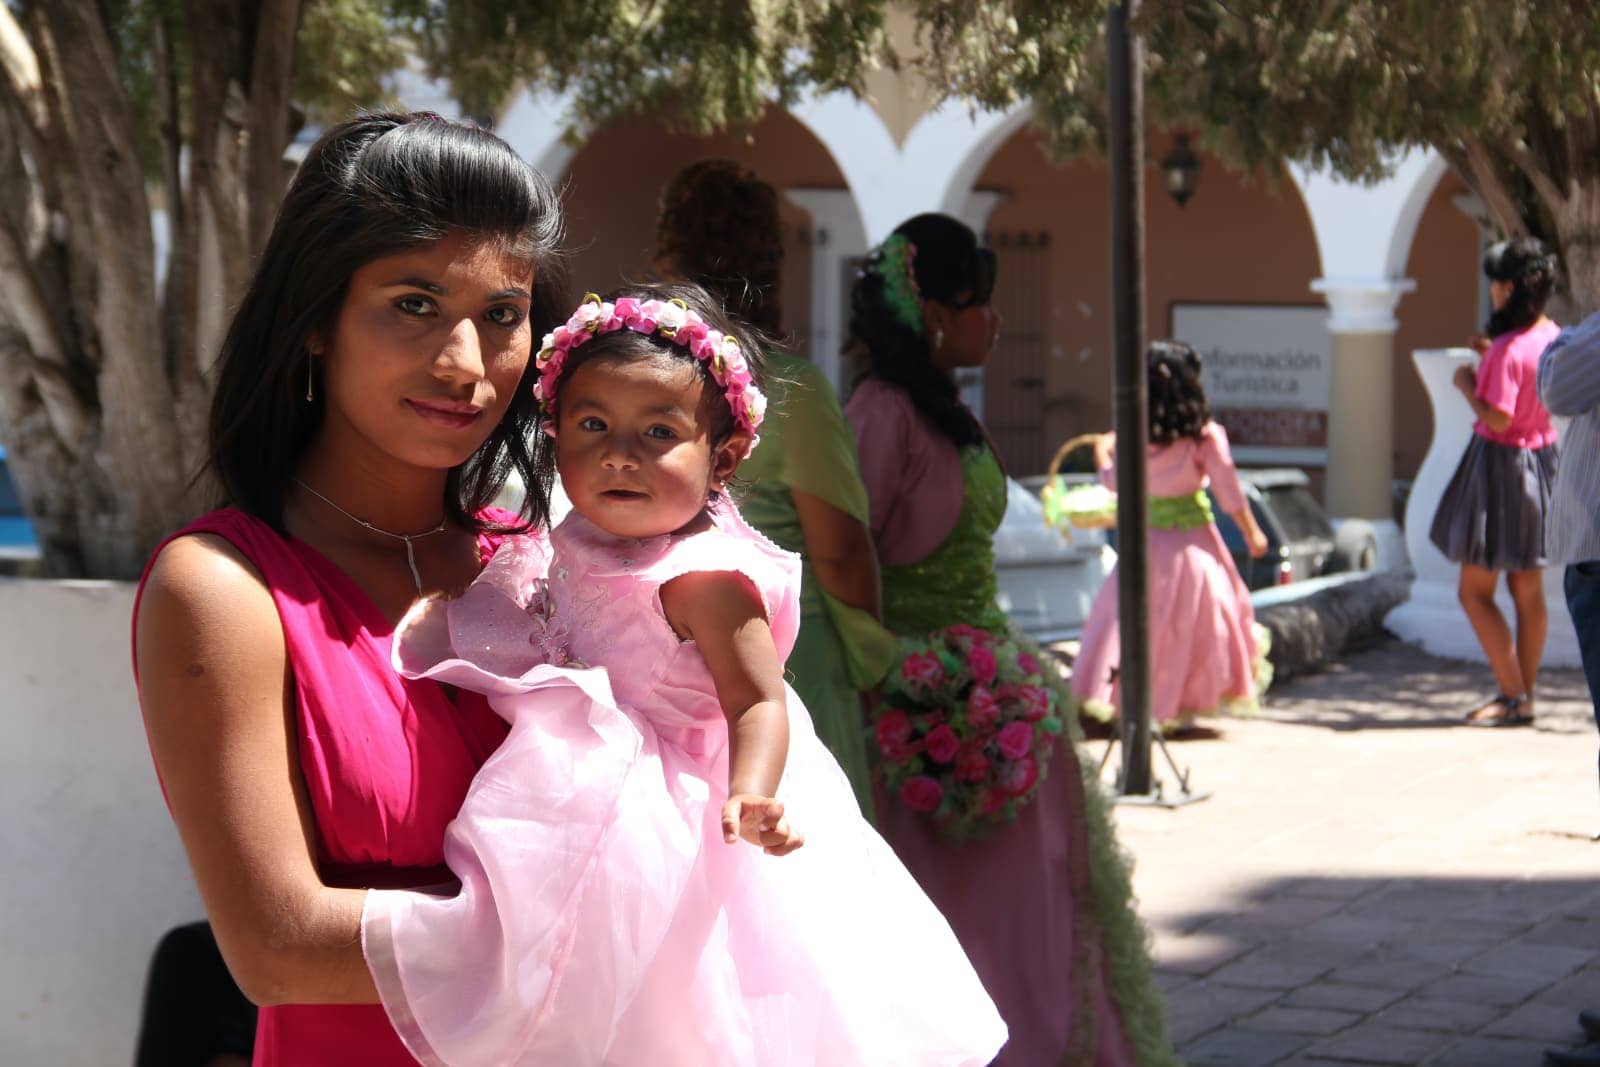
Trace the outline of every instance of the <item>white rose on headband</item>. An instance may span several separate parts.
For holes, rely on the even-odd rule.
[[[657,311],[657,319],[658,329],[671,332],[682,328],[687,322],[687,310],[676,303],[664,302]]]

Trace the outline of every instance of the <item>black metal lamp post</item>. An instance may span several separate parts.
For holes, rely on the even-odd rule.
[[[1193,195],[1197,186],[1201,164],[1200,159],[1190,148],[1188,133],[1179,133],[1172,148],[1160,162],[1167,190],[1181,209]]]
[[[1120,664],[1118,678],[1120,725],[1123,756],[1117,802],[1175,807],[1208,797],[1190,790],[1187,773],[1179,770],[1162,742],[1162,749],[1177,776],[1178,792],[1169,795],[1152,774],[1151,685],[1147,491],[1148,393],[1144,335],[1145,304],[1144,239],[1144,147],[1142,46],[1128,24],[1137,0],[1117,0],[1107,8],[1108,88],[1107,156],[1110,181],[1114,405],[1116,444]],[[1169,189],[1177,197],[1173,174],[1185,179],[1180,204],[1192,193],[1199,164],[1181,136],[1179,146],[1189,157],[1170,170],[1163,161]]]

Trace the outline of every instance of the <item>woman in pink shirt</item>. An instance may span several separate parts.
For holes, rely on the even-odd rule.
[[[1494,672],[1500,693],[1465,717],[1469,726],[1523,726],[1533,722],[1533,691],[1548,630],[1541,571],[1546,562],[1544,521],[1557,468],[1556,434],[1536,391],[1538,358],[1560,329],[1543,311],[1554,284],[1555,260],[1537,239],[1526,237],[1494,245],[1484,260],[1494,310],[1485,329],[1490,340],[1477,369],[1461,367],[1454,380],[1477,416],[1474,433],[1436,513],[1429,537],[1446,557],[1462,566],[1458,595]],[[1501,571],[1505,573],[1516,616],[1515,635],[1493,600]]]

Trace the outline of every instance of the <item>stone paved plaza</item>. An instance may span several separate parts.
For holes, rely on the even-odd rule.
[[[1170,744],[1171,751],[1209,800],[1174,810],[1119,805],[1116,816],[1123,844],[1136,856],[1135,880],[1180,1053],[1190,1065],[1428,1064],[1455,1067],[1536,1067],[1543,1049],[1582,1043],[1575,1017],[1580,1006],[1600,1008],[1600,845],[1589,840],[1600,828],[1596,732],[1581,674],[1575,671],[1546,672],[1534,729],[1473,729],[1456,725],[1462,713],[1494,690],[1488,669],[1436,659],[1398,642],[1390,642],[1275,689],[1259,718],[1215,720],[1215,734]],[[1171,783],[1172,775],[1157,751],[1156,774]],[[1089,742],[1096,758],[1106,743]]]

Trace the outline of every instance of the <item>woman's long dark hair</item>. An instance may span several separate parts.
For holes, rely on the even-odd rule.
[[[957,447],[981,443],[986,439],[979,421],[960,399],[954,375],[933,365],[928,340],[920,328],[913,328],[897,317],[886,298],[881,251],[876,251],[867,258],[852,287],[849,335],[845,348],[846,356],[865,355],[865,375],[899,386],[907,392],[917,410]],[[994,282],[993,259],[983,256],[972,229],[944,214],[928,213],[912,217],[894,230],[914,245],[913,274],[921,296],[956,308],[988,299]]]
[[[366,113],[329,130],[310,148],[290,187],[220,351],[217,384],[210,415],[209,465],[221,484],[225,500],[282,530],[282,502],[295,469],[322,421],[324,392],[305,400],[308,375],[315,372],[307,344],[313,335],[332,335],[354,271],[377,259],[422,247],[456,232],[499,245],[535,268],[529,327],[536,340],[570,312],[559,246],[563,224],[558,201],[546,180],[493,133],[426,113]],[[535,464],[529,445],[538,413],[530,389],[520,383],[502,420],[478,451],[449,474],[444,501],[450,518],[469,529],[485,528],[477,514],[491,503],[514,468],[527,485],[521,519],[539,525],[548,519],[550,476]]]
[[[1207,397],[1201,381],[1202,361],[1198,353],[1186,343],[1168,340],[1158,340],[1150,344],[1147,350],[1149,440],[1151,444],[1166,445],[1185,437],[1198,439],[1212,417]]]
[[[781,330],[780,274],[784,254],[778,196],[773,187],[744,165],[722,158],[697,161],[677,173],[662,192],[656,239],[657,257],[669,263],[677,274],[704,287],[731,314],[772,337]]]
[[[1506,333],[1525,330],[1538,322],[1553,291],[1556,279],[1556,259],[1536,237],[1521,237],[1512,240],[1499,242],[1489,249],[1483,261],[1484,274],[1491,280],[1509,282],[1513,285],[1512,293],[1504,305],[1491,313],[1484,330],[1491,339]]]

